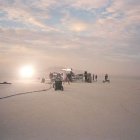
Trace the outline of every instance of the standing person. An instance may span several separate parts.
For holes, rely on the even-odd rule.
[[[107,82],[110,83],[110,81],[108,77],[108,74],[105,74],[105,78],[104,76],[105,80],[104,78],[103,83]]]
[[[84,72],[85,81],[86,83],[88,79],[87,75],[87,71]]]
[[[50,72],[49,77],[51,82],[53,82],[53,73]]]
[[[95,77],[95,81],[97,81],[98,76],[96,74]]]
[[[74,72],[70,71],[69,78],[70,82],[72,82],[72,79],[73,73]]]
[[[108,74],[105,74],[105,81],[109,80],[108,79]]]
[[[69,85],[70,83],[70,73],[67,73],[66,76],[66,83],[67,81]]]
[[[41,83],[45,83],[45,79],[44,76],[41,80]]]
[[[88,73],[88,82],[91,83],[92,83],[92,78],[91,73]]]
[[[93,81],[94,83],[94,78],[95,78],[93,73]]]

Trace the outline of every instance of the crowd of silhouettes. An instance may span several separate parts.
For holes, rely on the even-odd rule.
[[[54,83],[54,80],[59,78],[60,80],[64,82],[68,82],[69,85],[71,81],[72,83],[75,79],[73,78],[75,78],[75,74],[73,72],[71,68],[71,71],[64,73],[66,74],[61,73],[57,73],[53,72],[55,73],[51,73],[50,72],[49,77],[52,83],[53,81]],[[92,74],[86,71],[83,72],[85,73],[80,75],[83,75],[83,80],[81,81],[85,80],[83,81],[87,83],[97,82],[98,80],[98,75],[96,74]],[[104,78],[103,83],[106,82],[110,82],[108,74],[105,74]],[[41,83],[45,83],[45,78],[42,78],[42,79]]]
[[[86,70],[84,73],[84,76],[85,82],[90,83],[92,83],[92,81],[97,81],[98,76],[93,74],[92,76],[92,74],[87,72]]]
[[[98,78],[97,74],[90,75],[92,74],[90,72],[89,74],[86,70],[84,73],[84,81],[88,83],[92,83],[92,81],[95,82],[97,82]],[[103,82],[110,82],[109,77],[108,79],[108,74],[105,74],[105,80],[104,78]]]

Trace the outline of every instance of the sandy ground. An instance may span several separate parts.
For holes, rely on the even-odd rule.
[[[0,100],[0,139],[3,140],[136,140],[140,139],[140,87],[139,89],[140,82],[139,80],[126,82],[122,81],[111,82],[110,84],[104,84],[100,82],[91,84],[85,83],[73,83],[69,85],[67,84],[64,85],[64,91],[54,91],[54,88],[47,91],[27,94],[12,97]],[[13,84],[15,85],[8,86],[4,85],[0,87],[0,97],[6,96],[12,94],[29,91],[38,90],[42,89],[49,88],[49,85],[39,84]]]

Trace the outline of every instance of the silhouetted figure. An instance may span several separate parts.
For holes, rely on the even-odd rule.
[[[73,82],[72,76],[75,74],[71,71],[70,72],[70,76],[69,74],[70,82]]]
[[[69,85],[70,83],[70,77],[71,77],[70,73],[67,73],[66,76],[66,83],[67,81]]]
[[[94,73],[93,75],[93,78],[92,78],[94,82],[95,78]]]
[[[108,74],[105,74],[105,81],[109,80],[108,79]]]
[[[85,81],[86,83],[88,78],[87,75],[87,71],[84,72]]]
[[[52,83],[53,81],[53,73],[50,72],[49,77],[51,81]]]
[[[88,73],[87,76],[87,81],[88,83],[92,83],[92,78],[91,73]]]
[[[42,78],[41,83],[45,83],[45,78]]]
[[[105,74],[105,80],[103,80],[103,83],[107,82],[110,83],[110,80],[108,78],[108,74]]]
[[[95,81],[97,81],[98,76],[96,74],[95,77]]]

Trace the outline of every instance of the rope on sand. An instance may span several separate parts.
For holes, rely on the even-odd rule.
[[[34,91],[24,92],[19,93],[6,96],[2,97],[0,97],[0,100],[12,97],[21,95],[33,93],[46,91],[50,90],[52,88],[51,84],[50,87],[48,89],[38,90]]]

